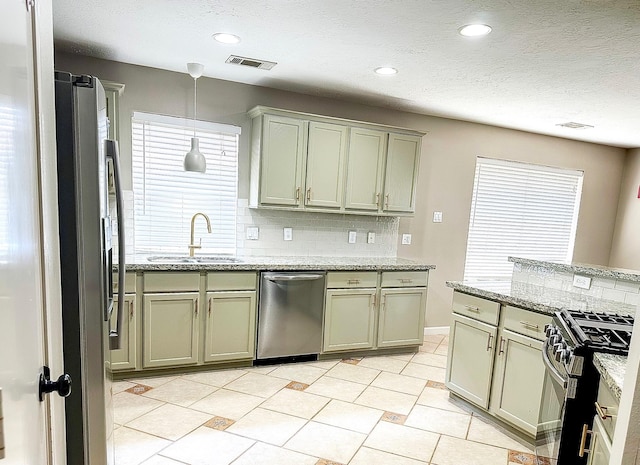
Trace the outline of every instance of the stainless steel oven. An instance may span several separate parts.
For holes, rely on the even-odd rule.
[[[541,456],[550,457],[557,460],[558,465],[583,465],[587,463],[586,436],[591,427],[595,411],[599,374],[592,362],[594,352],[603,352],[627,354],[634,318],[626,316],[563,310],[555,314],[552,323],[545,328],[547,338],[543,346],[542,355],[549,387],[544,397],[543,411],[555,411],[560,419],[555,428],[549,428],[542,441],[538,441],[536,453]]]

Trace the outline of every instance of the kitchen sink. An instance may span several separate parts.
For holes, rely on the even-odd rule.
[[[146,261],[157,263],[231,263],[237,263],[241,261],[238,258],[229,256],[197,256],[193,257],[185,256],[148,256]]]

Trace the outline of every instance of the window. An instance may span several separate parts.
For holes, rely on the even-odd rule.
[[[192,216],[198,211],[208,215],[211,221],[212,233],[207,235],[206,222],[201,218],[196,219],[196,241],[202,237],[202,252],[217,253],[236,253],[236,212],[238,141],[240,127],[196,121],[196,134],[200,141],[200,151],[205,155],[207,163],[206,174],[183,171],[183,157],[189,149],[194,132],[194,124],[192,120],[135,112],[132,121],[132,158],[134,198],[135,248],[137,253],[160,252],[170,252],[185,253],[190,242],[190,224]]]
[[[514,256],[549,261],[570,261],[572,257],[582,186],[583,172],[479,157],[476,165],[465,266],[464,279],[470,281],[509,279],[512,272],[512,263],[508,262],[508,256]]]

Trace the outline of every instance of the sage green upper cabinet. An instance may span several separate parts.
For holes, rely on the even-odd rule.
[[[411,213],[415,211],[415,201],[421,141],[420,137],[410,135],[389,133],[385,175],[383,212],[406,212]]]
[[[345,206],[345,210],[362,210],[379,211],[381,202],[384,164],[387,136],[387,132],[358,128],[351,128],[349,144]]]
[[[306,169],[306,176],[305,207],[319,207],[340,209],[342,204],[344,179],[343,175],[346,155],[348,127],[344,126],[326,123],[311,122],[309,124],[308,147]]]
[[[305,157],[306,139],[305,133],[306,125],[304,121],[293,118],[270,115],[264,115],[262,127],[262,150],[260,182],[260,203],[269,205],[297,207],[302,205],[301,198],[303,187],[303,166]]]

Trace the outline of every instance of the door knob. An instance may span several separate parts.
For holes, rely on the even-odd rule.
[[[60,397],[67,397],[71,394],[72,380],[69,374],[61,374],[56,381],[50,381],[50,368],[44,365],[39,378],[39,397],[40,401],[43,401],[44,395],[56,391]]]

